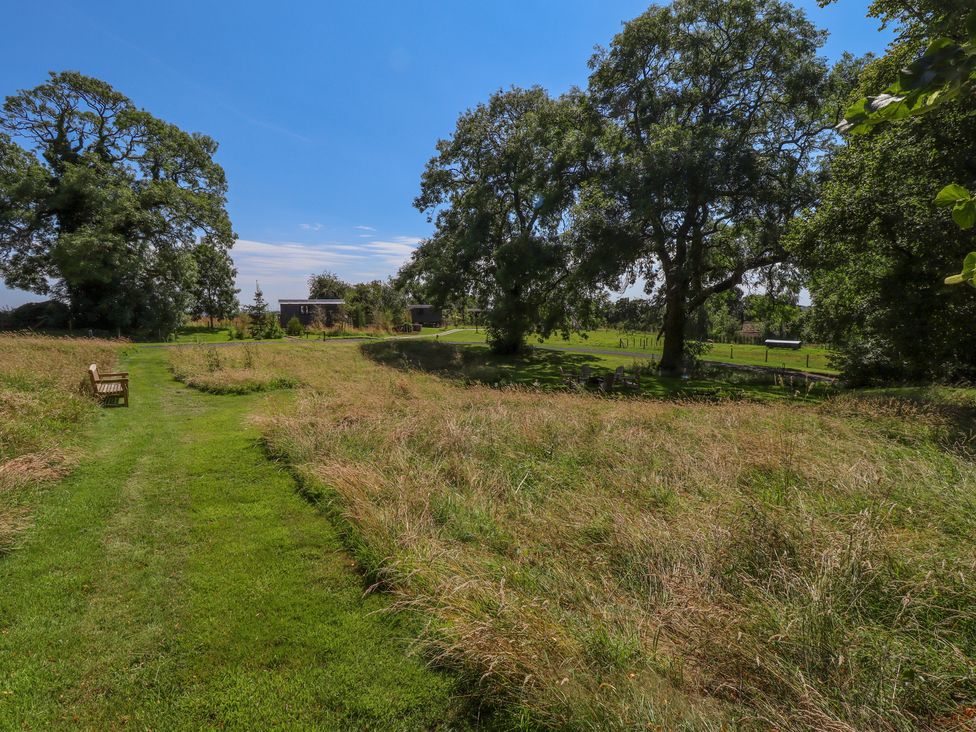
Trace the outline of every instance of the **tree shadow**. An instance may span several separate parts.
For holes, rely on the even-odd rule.
[[[545,390],[566,390],[601,393],[597,382],[622,364],[630,377],[640,368],[640,388],[616,386],[610,393],[614,396],[636,396],[658,398],[715,401],[737,398],[757,399],[809,397],[778,383],[764,375],[752,376],[745,374],[710,369],[707,376],[689,379],[662,377],[654,370],[651,362],[608,357],[604,355],[532,349],[517,355],[496,355],[486,345],[446,343],[420,339],[362,344],[361,349],[365,356],[377,363],[404,371],[420,370],[463,383],[496,386],[520,385]],[[588,366],[594,378],[592,384],[579,386],[567,383],[566,376],[576,379],[584,366]]]

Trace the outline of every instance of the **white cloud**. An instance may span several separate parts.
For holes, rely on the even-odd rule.
[[[319,231],[323,228],[323,224],[319,223],[309,224],[304,223],[300,224],[300,229],[307,231]]]
[[[360,230],[365,231],[375,232],[377,230],[373,227],[364,225],[358,225],[353,228]]]
[[[380,257],[383,263],[393,268],[398,268],[408,260],[418,245],[422,240],[420,238],[399,236],[390,241],[371,241],[364,244],[365,248],[370,252]]]
[[[231,252],[238,271],[237,286],[241,288],[240,299],[244,302],[250,302],[253,296],[255,280],[259,282],[269,302],[275,304],[278,299],[300,297],[307,295],[307,277],[327,269],[352,282],[382,279],[393,274],[410,257],[421,238],[397,235],[386,242],[377,240],[358,243],[335,243],[309,244],[290,242],[275,243],[252,240],[238,240]]]

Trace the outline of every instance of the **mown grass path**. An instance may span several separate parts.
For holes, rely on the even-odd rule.
[[[0,729],[90,728],[177,729],[226,728],[423,729],[471,726],[452,678],[430,670],[405,651],[409,630],[382,609],[383,597],[362,597],[362,586],[328,521],[296,494],[291,477],[264,458],[247,418],[267,396],[229,397],[200,394],[175,383],[168,374],[164,350],[139,350],[130,360],[132,407],[102,412],[87,441],[91,452],[70,478],[46,491],[24,546],[0,561]]]

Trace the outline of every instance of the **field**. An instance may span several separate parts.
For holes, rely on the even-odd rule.
[[[98,340],[3,337],[0,341],[0,511],[7,541],[0,572],[0,728],[97,728],[300,727],[376,729],[961,730],[972,724],[976,695],[976,390],[941,388],[854,392],[760,375],[709,371],[702,380],[643,378],[641,391],[567,388],[559,372],[633,364],[633,357],[540,350],[520,358],[495,358],[483,347],[407,339],[360,343],[309,341],[148,348]],[[98,411],[78,387],[88,362],[118,359],[132,374],[132,408]]]
[[[703,360],[744,365],[794,369],[825,374],[836,374],[829,361],[829,351],[821,347],[805,346],[799,350],[781,349],[768,349],[763,345],[729,344],[716,343],[702,356]],[[615,350],[644,354],[659,358],[662,350],[662,343],[656,339],[656,333],[635,333],[603,329],[580,334],[572,334],[568,340],[555,336],[543,341],[530,341],[535,344],[558,348],[568,347],[588,349]],[[439,340],[457,343],[484,343],[486,336],[484,330],[465,329],[461,331],[440,337]]]
[[[455,344],[446,339],[433,341],[419,339],[370,343],[362,352],[374,361],[406,371],[427,371],[446,376],[464,384],[480,384],[494,386],[521,386],[547,390],[564,390],[598,393],[598,386],[567,387],[566,378],[578,376],[584,367],[589,367],[593,376],[599,380],[622,366],[630,378],[640,374],[640,388],[615,388],[607,397],[631,397],[678,398],[700,400],[718,400],[730,398],[761,400],[779,399],[816,401],[838,390],[833,383],[809,380],[800,375],[735,370],[714,362],[702,364],[691,379],[660,376],[651,360],[607,352],[549,350],[538,348],[517,356],[501,356],[491,353],[487,347],[479,344]]]
[[[0,555],[11,548],[29,524],[38,489],[44,484],[64,475],[77,458],[74,441],[77,428],[88,421],[95,412],[94,403],[86,394],[87,366],[95,361],[104,369],[110,369],[125,346],[119,342],[95,339],[67,339],[29,335],[0,335],[0,500]]]
[[[429,620],[423,638],[428,654],[531,723],[571,728],[756,729],[949,729],[962,724],[976,695],[976,595],[974,485],[972,466],[973,395],[956,391],[833,395],[819,400],[634,400],[522,387],[493,388],[408,368],[388,369],[355,345],[297,344],[257,352],[273,372],[306,385],[293,400],[275,402],[259,420],[267,450],[296,473],[303,491],[337,522],[367,577]],[[186,351],[171,352],[175,369],[183,368]]]

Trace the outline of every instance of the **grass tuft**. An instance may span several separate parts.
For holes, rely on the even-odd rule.
[[[177,380],[195,389],[212,394],[233,394],[240,395],[264,391],[293,388],[299,385],[299,381],[282,372],[277,362],[275,350],[247,343],[219,348],[212,346],[185,346],[171,349],[168,354],[171,372]]]

